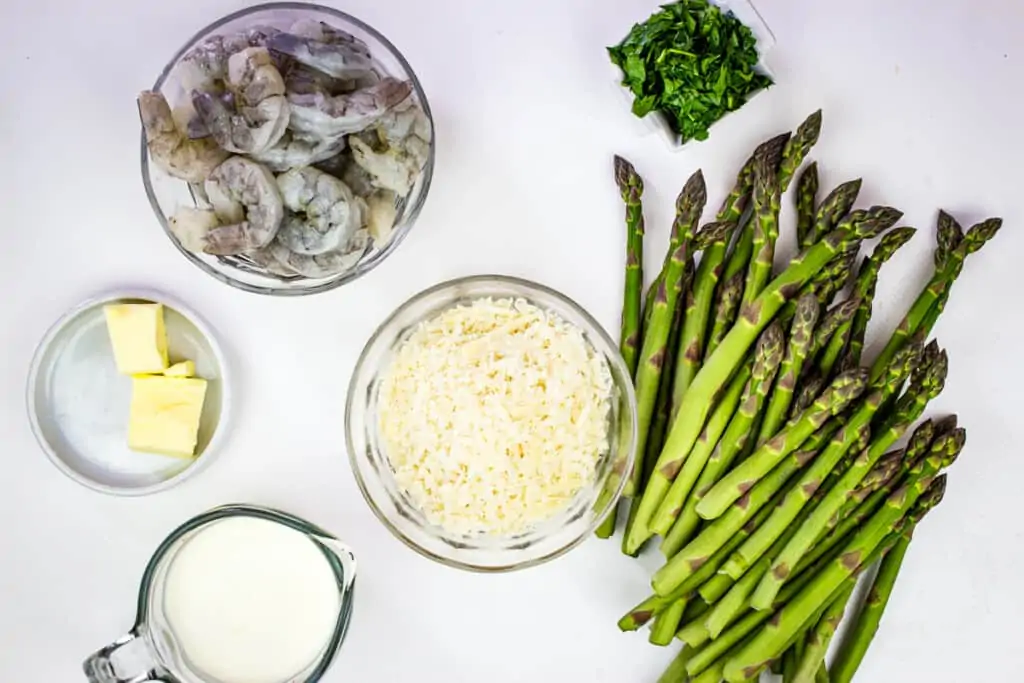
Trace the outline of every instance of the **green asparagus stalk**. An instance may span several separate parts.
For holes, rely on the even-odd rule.
[[[948,257],[941,258],[942,266],[936,268],[932,278],[919,295],[891,336],[888,342],[871,367],[872,377],[880,374],[893,355],[908,342],[911,337],[920,332],[926,334],[931,330],[919,330],[922,321],[926,316],[929,310],[952,286],[962,270],[966,256],[979,250],[997,233],[1003,222],[998,218],[990,218],[970,228],[956,247],[949,252]]]
[[[878,629],[882,615],[887,605],[917,524],[927,511],[927,506],[915,510],[893,548],[885,554],[862,607],[836,654],[836,658],[830,672],[831,680],[835,683],[850,683],[870,645]],[[963,432],[948,435],[945,446],[950,451],[963,447]],[[937,448],[942,449],[944,444],[939,444]]]
[[[958,221],[949,213],[940,209],[937,221],[937,245],[934,255],[934,268],[941,269],[945,267],[952,252],[957,248],[964,238],[964,231]]]
[[[733,246],[722,274],[723,283],[729,282],[739,277],[740,281],[737,302],[741,298],[745,277],[753,250],[753,237],[754,229],[751,211],[741,211]],[[769,160],[773,168],[778,166],[791,136],[788,132],[771,138],[758,146],[747,163],[749,167],[744,178],[748,204],[754,180],[753,160],[762,155]],[[725,289],[720,288],[716,294],[715,311],[722,311]],[[709,357],[714,349],[711,343],[716,337],[714,329],[709,340],[708,349],[705,353],[705,357]],[[719,340],[733,324],[729,323],[718,337]],[[716,328],[721,317],[716,316]],[[746,209],[746,202],[742,208]]]
[[[951,418],[934,423],[926,421],[921,424],[910,438],[900,469],[892,480],[883,487],[871,493],[864,501],[845,513],[837,526],[826,536],[817,542],[811,552],[804,556],[796,568],[796,573],[801,574],[814,566],[823,557],[832,552],[837,545],[847,542],[853,533],[878,509],[912,469],[920,466],[922,459],[932,452],[937,454],[941,453],[946,458],[955,458],[955,451],[962,447],[963,435],[956,430],[955,415]]]
[[[833,229],[846,214],[850,212],[859,194],[862,182],[860,178],[842,183],[832,190],[825,198],[819,206],[815,216],[812,232],[808,236],[808,240],[812,245]]]
[[[709,558],[717,555],[723,547],[733,542],[738,532],[753,519],[759,518],[764,507],[780,493],[787,482],[840,428],[838,421],[830,421],[808,440],[802,450],[790,454],[767,476],[730,507],[727,512],[703,529],[700,534],[674,555],[652,577],[652,586],[657,594],[662,595],[670,593],[706,564]]]
[[[638,548],[651,534],[649,523],[682,465],[682,461],[691,449],[708,415],[711,400],[733,373],[749,347],[786,301],[797,293],[800,287],[835,255],[851,245],[874,236],[887,229],[901,216],[900,212],[887,207],[876,207],[858,219],[845,221],[831,233],[791,262],[788,268],[772,281],[755,301],[745,307],[736,323],[710,358],[704,364],[680,403],[677,415],[644,493],[633,526],[627,530],[630,549]]]
[[[843,549],[842,553],[812,580],[805,588],[783,607],[779,609],[753,639],[727,662],[724,670],[725,680],[731,683],[741,683],[755,676],[773,659],[783,652],[793,637],[801,631],[819,609],[838,591],[860,566],[865,558],[900,524],[900,520],[923,498],[932,507],[941,499],[945,488],[945,476],[925,477],[894,492],[887,500],[885,504]]]
[[[819,182],[818,170],[816,162],[811,162],[800,175],[797,184],[795,199],[795,205],[797,217],[796,233],[798,245],[801,249],[809,247],[813,242],[812,238],[815,216],[815,212]]]
[[[731,505],[765,476],[783,459],[795,450],[830,418],[841,412],[864,392],[867,386],[867,372],[857,369],[838,377],[800,417],[789,424],[784,430],[761,446],[747,459],[734,468],[705,495],[697,507],[698,514],[705,519],[714,519],[722,515]]]
[[[749,410],[756,405],[756,394],[746,394],[748,387],[755,392],[757,387],[750,384],[752,366],[745,364],[735,373],[693,449],[702,448],[711,443],[711,435],[717,430],[721,416],[729,416],[728,425],[716,442],[681,512],[660,546],[665,558],[671,557],[690,539],[700,522],[695,510],[698,499],[713,483],[717,471],[724,467],[723,462],[741,449],[743,436],[736,435],[750,419],[754,419]],[[676,495],[671,487],[665,500]]]
[[[663,611],[657,614],[649,636],[649,643],[659,646],[667,646],[672,642],[687,605],[687,598],[683,597],[674,601]]]
[[[776,242],[779,234],[779,218],[781,193],[778,175],[775,169],[763,155],[755,161],[755,174],[753,198],[753,213],[754,227],[753,256],[747,272],[744,292],[741,305],[746,305],[755,300],[771,277]]]
[[[797,646],[795,643],[782,654],[782,683],[793,683],[797,663],[798,653]]]
[[[879,459],[905,432],[923,412],[928,403],[942,392],[948,367],[946,355],[942,351],[935,362],[916,369],[907,392],[900,400],[895,411],[881,432],[873,438],[871,446],[858,457],[821,501],[787,545],[774,560],[771,569],[764,577],[751,598],[751,605],[756,609],[766,609],[770,607],[782,585],[802,557],[823,534],[866,475],[872,469]]]
[[[675,308],[679,300],[678,282],[683,276],[685,265],[689,257],[689,247],[706,200],[706,187],[702,173],[698,170],[690,177],[676,201],[676,214],[669,246],[671,256],[663,272],[663,277],[654,300],[648,328],[645,332],[636,377],[637,415],[637,457],[624,493],[631,497],[640,487],[644,466],[642,457],[653,415],[666,352],[666,346]],[[641,543],[637,543],[629,549],[634,553]]]
[[[899,227],[883,236],[870,256],[864,259],[852,291],[860,300],[860,305],[850,325],[849,344],[846,355],[850,357],[850,364],[859,365],[867,326],[871,313],[880,270],[883,264],[890,260],[894,254],[914,236],[916,230],[911,227]]]
[[[627,244],[625,285],[621,324],[620,351],[632,375],[636,372],[639,347],[643,277],[642,270],[642,251],[644,227],[641,199],[643,189],[643,181],[631,163],[617,154],[614,158],[615,180],[626,207],[626,216]]]
[[[869,437],[871,419],[889,394],[896,391],[910,371],[915,358],[919,355],[919,347],[913,346],[904,350],[893,362],[886,375],[873,383],[867,396],[861,400],[856,410],[844,421],[843,428],[834,436],[825,449],[801,475],[797,483],[789,489],[781,504],[774,510],[769,518],[737,551],[729,561],[732,577],[737,578],[771,547],[774,542],[782,535],[822,484],[825,479],[849,450],[857,450],[865,446]]]
[[[696,509],[699,502],[731,464],[746,448],[754,432],[754,423],[765,401],[765,394],[776,371],[772,368],[770,372],[750,383],[729,425],[704,465],[696,482],[686,499],[681,511],[662,542],[661,549],[666,558],[670,557],[691,540],[701,521]],[[670,487],[669,498],[673,495]]]
[[[759,432],[757,442],[759,446],[777,433],[787,419],[795,388],[810,347],[814,328],[820,313],[820,306],[812,293],[800,297],[797,302],[794,318],[791,325],[788,344],[785,357],[780,368]]]
[[[798,127],[796,132],[787,142],[783,151],[778,173],[778,183],[781,191],[785,192],[796,172],[819,137],[822,123],[822,113],[820,108],[808,116]]]
[[[818,672],[821,668],[829,646],[837,630],[853,592],[855,585],[851,584],[840,589],[839,595],[833,598],[823,614],[808,634],[805,647],[801,657],[797,664],[793,679],[793,683],[814,683]]]
[[[718,292],[718,297],[705,352],[705,359],[711,356],[735,322],[737,316],[745,282],[745,272],[738,272],[723,281]]]
[[[727,240],[708,247],[702,256],[692,289],[692,297],[688,299],[685,328],[680,341],[680,360],[675,373],[673,385],[674,403],[678,403],[699,367],[705,355],[705,341],[707,337],[709,317],[715,297],[715,292],[728,248]],[[755,158],[764,157],[774,166],[779,163],[784,141],[778,138],[774,138],[757,148],[738,173],[734,186],[724,201],[716,217],[717,221],[732,224],[734,229],[738,226],[750,201],[753,185]]]
[[[651,595],[620,618],[618,625],[621,631],[636,630],[677,600],[688,596],[697,588],[712,578],[728,557],[767,516],[769,509],[757,513],[747,524],[741,526],[730,539],[687,579],[668,595]]]
[[[693,652],[687,664],[687,672],[693,677],[721,658],[727,659],[736,653],[732,648],[738,648],[738,644],[754,637],[756,629],[773,617],[773,612],[748,611],[715,640],[695,646],[700,648]],[[780,595],[779,606],[784,605],[814,580],[819,573],[815,571],[797,577],[787,585]],[[874,550],[848,580],[848,585],[853,586],[861,572],[880,558],[895,542],[895,534],[884,541],[882,545]],[[714,681],[724,680],[721,676]]]
[[[832,307],[824,316],[814,332],[808,357],[814,358],[822,349],[826,348],[830,340],[842,326],[850,321],[860,305],[859,298],[849,298]],[[818,368],[822,375],[827,377],[827,373]]]
[[[663,381],[659,383],[656,407],[648,436],[641,483],[641,491],[650,475],[650,472],[663,445],[665,436],[670,419],[671,403],[671,382]],[[682,325],[683,311],[682,306],[677,306],[673,318],[666,347],[667,351],[663,371],[663,378],[670,376],[677,361],[676,350]],[[610,514],[595,533],[600,538],[609,538],[614,532],[616,518],[615,514]],[[684,291],[694,275],[694,260],[692,255],[687,263],[681,285]],[[635,517],[639,499],[635,497],[630,500],[627,521]]]
[[[797,416],[809,407],[825,387],[826,378],[819,373],[816,367],[811,367],[805,371],[805,377],[801,377],[795,399],[791,407],[789,415],[790,419]]]
[[[654,516],[650,526],[654,533],[664,535],[669,533],[694,485],[704,468],[713,450],[729,424],[748,413],[756,414],[770,386],[782,357],[783,336],[779,326],[772,324],[763,332],[755,348],[753,364],[751,375],[744,389],[742,400],[748,410],[735,416],[730,413],[724,421],[719,422],[715,420],[720,411],[716,409],[668,492]],[[708,433],[712,425],[719,428],[717,433]]]

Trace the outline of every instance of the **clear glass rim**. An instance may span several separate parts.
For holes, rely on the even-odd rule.
[[[460,561],[438,554],[421,546],[408,537],[392,523],[378,506],[369,491],[358,464],[353,436],[352,412],[357,398],[357,383],[364,370],[370,353],[384,333],[405,310],[439,292],[475,283],[506,284],[533,290],[556,299],[575,311],[591,329],[585,331],[598,338],[605,347],[605,355],[621,377],[631,376],[617,345],[593,316],[574,300],[561,292],[536,282],[519,277],[497,274],[478,274],[444,281],[418,292],[399,305],[373,332],[364,346],[353,370],[346,399],[345,416],[346,444],[350,466],[361,494],[376,517],[392,534],[408,547],[425,557],[450,567],[480,573],[503,573],[540,565],[568,553],[590,537],[608,514],[613,514],[629,477],[620,477],[612,496],[608,499],[602,511],[593,517],[586,529],[570,542],[540,557],[503,565],[483,565]],[[625,394],[624,399],[633,425],[625,458],[625,471],[629,472],[635,459],[637,436],[636,422],[637,404],[632,382],[623,387]]]
[[[411,65],[393,43],[377,30],[365,22],[338,9],[313,3],[293,2],[271,2],[243,8],[224,16],[193,34],[173,56],[157,78],[151,90],[159,91],[182,56],[203,36],[233,21],[262,11],[285,10],[298,10],[322,12],[352,24],[371,35],[389,50],[405,71],[420,105],[430,124],[431,134],[427,160],[420,174],[422,188],[415,203],[407,207],[403,224],[395,230],[385,246],[350,271],[325,282],[301,287],[282,289],[254,284],[239,280],[218,270],[185,248],[174,238],[154,191],[150,175],[145,131],[140,128],[141,144],[141,173],[146,195],[158,221],[169,241],[188,261],[219,281],[243,291],[263,295],[289,297],[302,296],[326,292],[358,279],[378,266],[399,246],[415,223],[429,194],[435,164],[436,130],[430,106],[423,88]]]

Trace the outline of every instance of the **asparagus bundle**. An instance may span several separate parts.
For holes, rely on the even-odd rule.
[[[622,551],[634,555],[652,536],[661,535],[665,564],[652,575],[652,593],[618,622],[624,631],[652,624],[650,642],[665,646],[675,637],[685,645],[660,681],[749,681],[773,661],[789,682],[850,681],[874,636],[917,522],[943,498],[946,469],[962,449],[965,434],[952,419],[915,423],[944,386],[948,364],[945,352],[926,340],[946,305],[967,258],[990,240],[1002,224],[994,217],[964,231],[949,213],[939,212],[933,275],[869,369],[860,365],[881,267],[916,233],[912,227],[891,228],[902,215],[890,207],[855,208],[861,179],[840,183],[818,203],[818,163],[799,169],[820,132],[820,112],[815,112],[791,135],[778,135],[758,146],[742,166],[714,221],[698,231],[706,195],[701,174],[694,174],[679,197],[667,255],[641,310],[639,256],[642,252],[641,181],[627,161],[616,159],[616,180],[626,207],[627,257],[622,336],[623,356],[634,352],[641,445],[628,489],[632,498]],[[799,254],[774,274],[775,249],[783,222],[781,196],[796,179],[793,205]],[[864,606],[850,606],[857,577],[878,561],[882,565]],[[845,613],[856,617],[829,672],[824,655]],[[881,235],[881,240],[855,270],[862,241]],[[909,432],[905,448],[895,446]]]

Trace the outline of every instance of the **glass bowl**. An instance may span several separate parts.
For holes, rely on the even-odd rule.
[[[355,279],[372,270],[393,252],[411,228],[422,208],[432,180],[435,150],[434,124],[427,98],[411,66],[394,45],[375,29],[358,19],[333,8],[297,2],[275,2],[255,6],[227,15],[198,32],[173,56],[152,87],[153,91],[161,92],[173,107],[186,96],[179,80],[178,67],[183,56],[196,45],[212,35],[234,33],[257,25],[286,29],[299,20],[321,21],[347,32],[364,41],[370,50],[375,72],[410,82],[413,96],[430,123],[431,138],[426,162],[407,196],[399,200],[394,227],[384,244],[374,244],[350,270],[332,276],[319,278],[273,275],[242,256],[217,256],[187,251],[169,230],[169,218],[177,208],[198,206],[199,202],[189,183],[169,175],[150,162],[144,131],[141,140],[141,168],[146,194],[159,222],[167,236],[183,256],[202,270],[220,281],[245,291],[266,295],[293,296],[312,294],[331,290]]]
[[[633,462],[636,443],[636,401],[629,372],[615,344],[593,318],[576,303],[552,289],[522,279],[495,275],[480,275],[441,283],[413,296],[384,321],[369,339],[354,369],[348,393],[345,418],[346,438],[350,461],[358,486],[375,515],[395,536],[422,555],[452,567],[483,572],[509,571],[536,565],[565,553],[590,536],[608,513],[613,511]],[[484,298],[521,298],[544,310],[551,311],[581,330],[587,343],[604,359],[612,377],[613,392],[609,414],[609,449],[597,464],[595,480],[580,490],[566,510],[515,536],[465,535],[450,532],[430,523],[397,486],[378,431],[378,402],[382,378],[395,352],[420,323],[453,306]]]

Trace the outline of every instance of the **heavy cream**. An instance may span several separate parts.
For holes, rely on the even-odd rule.
[[[322,653],[336,627],[341,597],[335,575],[324,553],[308,536],[277,523],[253,517],[234,517],[209,525],[187,541],[174,557],[167,573],[163,609],[174,637],[189,667],[206,677],[229,683],[282,683],[306,669]]]

